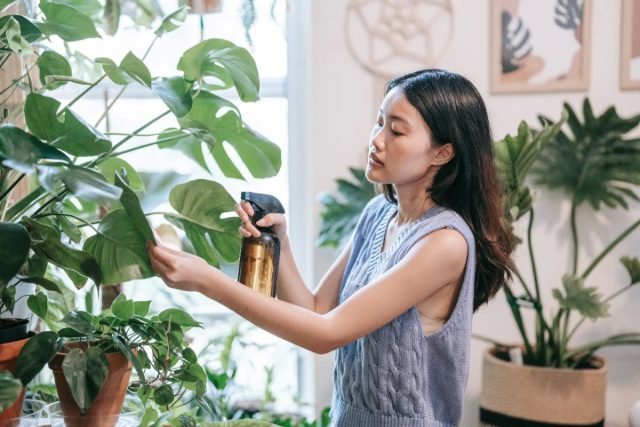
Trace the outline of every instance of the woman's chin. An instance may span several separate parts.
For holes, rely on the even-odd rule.
[[[367,166],[365,170],[365,176],[368,181],[374,184],[385,184],[384,180],[381,175],[380,171],[375,168],[370,167],[372,166]]]

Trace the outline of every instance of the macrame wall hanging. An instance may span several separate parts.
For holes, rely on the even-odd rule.
[[[453,33],[454,23],[451,0],[349,0],[345,16],[344,29],[346,40],[351,56],[370,74],[374,76],[374,93],[381,94],[385,83],[391,78],[423,68],[435,67],[449,47]]]

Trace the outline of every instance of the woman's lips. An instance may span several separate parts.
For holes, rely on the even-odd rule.
[[[373,166],[380,166],[380,167],[384,165],[380,160],[375,154],[370,154],[368,159],[368,163]]]

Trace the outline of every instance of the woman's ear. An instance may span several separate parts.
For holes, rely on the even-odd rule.
[[[455,151],[453,146],[451,143],[447,143],[437,148],[434,164],[439,165],[443,165],[450,161],[455,155]]]

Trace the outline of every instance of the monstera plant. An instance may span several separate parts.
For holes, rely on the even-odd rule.
[[[245,124],[238,108],[220,93],[233,88],[244,103],[259,100],[259,74],[250,52],[224,39],[207,39],[184,51],[176,65],[175,76],[156,77],[143,61],[157,40],[179,27],[188,14],[185,6],[148,22],[155,34],[146,52],[140,56],[131,51],[122,58],[82,58],[99,72],[98,78],[87,82],[69,61],[76,41],[115,33],[120,13],[133,13],[148,2],[41,1],[36,8],[27,7],[24,13],[7,14],[0,18],[0,67],[13,60],[24,68],[0,94],[24,92],[24,102],[17,104],[1,99],[0,143],[0,312],[11,315],[16,301],[16,288],[35,283],[37,291],[28,296],[27,305],[35,315],[46,317],[50,299],[66,292],[64,284],[105,286],[154,276],[144,243],[155,238],[146,217],[159,213],[183,231],[195,252],[212,264],[237,261],[239,253],[238,218],[223,216],[233,210],[235,201],[222,184],[207,178],[178,183],[168,192],[172,212],[144,212],[138,198],[145,191],[141,174],[121,156],[125,153],[148,149],[179,150],[207,172],[214,162],[226,177],[244,179],[243,168],[256,178],[275,176],[281,165],[280,148]],[[116,108],[119,95],[132,84],[150,92],[165,111],[139,124],[132,132],[105,133],[98,129],[107,111]],[[76,104],[105,79],[123,87],[99,120],[92,124],[82,116]],[[57,91],[66,85],[85,86],[75,98],[67,102]],[[161,119],[173,118],[174,125],[159,133],[149,134],[149,128]],[[14,202],[10,202],[18,184],[28,182],[28,193]],[[19,319],[0,319],[0,335],[5,327],[20,323]],[[25,328],[6,341],[27,340],[29,333]],[[58,53],[49,41],[63,40],[67,50]],[[59,346],[57,340],[50,340],[46,355]],[[13,0],[0,1],[0,8],[15,7]],[[5,371],[0,380],[16,384]],[[0,369],[15,371],[15,361]],[[135,363],[131,352],[124,354]]]

